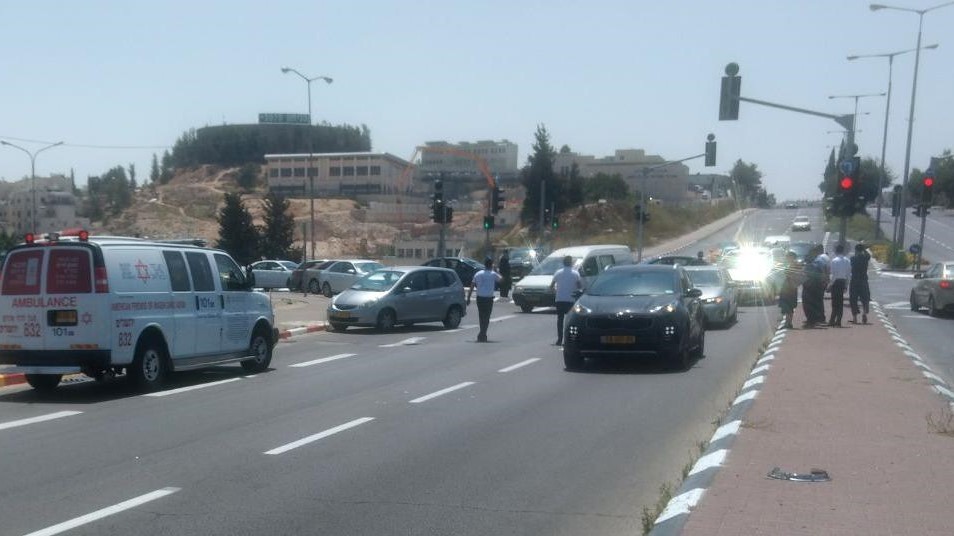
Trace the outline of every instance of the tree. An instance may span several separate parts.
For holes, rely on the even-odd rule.
[[[876,201],[882,190],[878,187],[889,188],[894,181],[894,174],[889,168],[885,168],[882,180],[882,170],[879,162],[873,158],[869,157],[864,157],[861,161],[860,169],[858,173],[859,192],[860,196],[864,198],[866,204]]]
[[[5,252],[11,248],[19,242],[12,234],[8,234],[5,229],[0,229],[0,252]]]
[[[240,194],[226,193],[224,196],[225,204],[219,213],[219,240],[215,246],[231,254],[235,260],[244,265],[251,263],[258,257],[258,246],[260,242],[257,230],[253,224],[251,215],[243,203]]]
[[[734,165],[729,175],[731,180],[736,184],[739,191],[739,196],[743,199],[747,199],[755,201],[761,187],[761,182],[762,174],[757,168],[757,164],[747,164],[739,159]]]
[[[150,174],[150,181],[154,184],[158,184],[160,179],[161,174],[157,155],[153,152],[152,158]]]
[[[629,196],[629,186],[619,174],[614,174],[610,175],[603,173],[598,173],[587,181],[585,188],[585,198],[589,201],[598,201],[599,199],[618,200],[626,200]]]
[[[295,223],[289,212],[290,202],[279,194],[270,191],[265,198],[263,205],[264,213],[263,217],[265,225],[262,231],[260,253],[268,258],[277,259],[289,258],[289,251],[293,241]]]
[[[160,184],[167,184],[172,177],[174,172],[173,158],[167,149],[163,154],[161,162],[160,179]]]
[[[521,220],[525,222],[536,222],[539,212],[541,197],[543,197],[547,207],[561,199],[561,186],[553,169],[556,154],[550,142],[548,132],[543,124],[537,126],[533,147],[533,153],[528,158],[528,164],[521,172],[523,184],[527,192],[521,212]],[[563,206],[557,206],[558,212]]]
[[[133,193],[137,189],[138,185],[136,181],[136,172],[134,163],[128,163],[129,185],[130,189]]]
[[[255,163],[249,163],[241,166],[238,174],[236,180],[239,186],[246,190],[246,191],[254,189],[257,181],[260,170],[260,166]]]
[[[569,176],[567,179],[567,190],[566,194],[568,206],[577,206],[582,205],[585,199],[585,182],[580,173],[578,164],[575,161],[571,166]]]

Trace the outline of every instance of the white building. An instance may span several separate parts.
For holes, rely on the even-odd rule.
[[[33,179],[24,179],[14,183],[0,182],[0,227],[9,234],[21,236],[29,232],[40,234],[74,228],[90,228],[89,218],[79,218],[76,214],[77,200],[73,192],[73,184],[69,178],[61,175],[48,177],[36,177],[36,229],[33,229],[34,214],[33,207],[34,202]]]
[[[351,152],[347,153],[316,153],[310,156],[315,195],[352,197],[362,195],[409,193],[412,188],[412,181],[410,163],[389,153]],[[309,154],[265,154],[267,180],[270,191],[276,192],[288,197],[307,197],[310,187],[307,172]]]

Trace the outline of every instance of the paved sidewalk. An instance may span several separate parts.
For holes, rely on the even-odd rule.
[[[709,446],[658,520],[651,534],[718,535],[954,535],[954,493],[950,489],[954,465],[954,421],[951,417],[954,393],[916,354],[877,307],[873,309],[869,325],[846,324],[845,328],[779,330]],[[832,480],[825,482],[803,482],[773,479],[766,476],[774,468],[804,474],[816,469],[826,470]],[[800,326],[800,310],[794,320]]]

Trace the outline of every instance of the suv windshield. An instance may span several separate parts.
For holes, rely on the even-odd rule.
[[[631,296],[646,295],[675,294],[675,280],[672,273],[667,271],[617,270],[607,270],[595,281],[587,294],[599,296]]]
[[[720,274],[717,270],[686,270],[691,281],[694,286],[720,286],[723,284]]]

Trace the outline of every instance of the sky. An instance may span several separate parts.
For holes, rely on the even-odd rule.
[[[758,165],[765,188],[779,199],[815,198],[828,155],[842,140],[842,130],[833,120],[742,102],[739,121],[718,121],[720,79],[728,62],[739,63],[743,96],[833,114],[852,114],[855,100],[828,96],[883,93],[888,87],[888,60],[880,58],[847,61],[847,55],[888,53],[916,47],[918,15],[898,10],[869,11],[869,2],[857,0],[481,0],[349,0],[287,1],[206,0],[147,2],[92,0],[0,0],[0,139],[34,151],[57,141],[65,142],[36,155],[37,176],[74,172],[79,185],[115,166],[134,164],[139,178],[147,178],[153,154],[160,154],[187,130],[210,125],[256,123],[260,112],[305,113],[309,105],[305,81],[280,69],[287,65],[309,76],[328,75],[334,82],[311,84],[314,121],[368,126],[374,150],[408,159],[426,141],[509,140],[519,145],[521,166],[531,151],[537,125],[545,125],[555,149],[566,145],[579,154],[606,156],[618,149],[637,148],[673,160],[702,153],[707,133],[716,135],[719,165],[706,169],[701,159],[688,162],[690,173],[727,173],[738,159]],[[930,157],[954,146],[954,41],[943,42],[943,29],[954,26],[954,4],[925,14],[922,45],[941,44],[921,53],[910,167],[925,169]],[[899,176],[903,173],[914,64],[914,53],[895,57],[885,163]],[[881,158],[886,98],[860,98],[857,139],[861,155]],[[0,178],[10,181],[30,176],[30,157],[5,145],[0,148]],[[926,9],[944,0],[891,0],[899,8]]]

